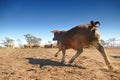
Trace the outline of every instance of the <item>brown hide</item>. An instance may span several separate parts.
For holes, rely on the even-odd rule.
[[[98,27],[95,25],[99,24],[100,26],[100,22],[99,21],[93,22],[95,21],[91,21],[90,24],[85,24],[76,26],[71,29],[66,31],[63,31],[55,30],[51,32],[54,33],[54,38],[52,39],[57,41],[58,48],[59,46],[59,50],[55,55],[56,58],[58,54],[62,49],[62,54],[63,54],[62,58],[61,63],[64,63],[65,59],[66,48],[67,49],[72,48],[78,51],[77,52],[74,56],[73,56],[69,62],[70,63],[71,63],[83,52],[83,48],[85,47],[89,47],[91,45],[95,46],[97,50],[101,53],[104,58],[105,62],[108,67],[108,69],[113,70],[112,66],[111,65],[108,57],[105,51],[103,46],[100,43],[100,36],[98,31],[96,27]]]
[[[94,25],[92,21],[90,22],[92,23],[88,24],[80,25],[76,26],[71,29],[67,31],[61,31],[57,30],[51,31],[54,33],[54,37],[53,40],[57,40],[58,42],[59,49],[60,47],[61,49],[63,45],[65,48],[66,49],[72,48],[76,50],[81,46],[83,47],[87,47],[93,43],[91,42],[98,41],[100,40],[100,36],[97,30],[95,25],[98,23],[96,21]]]

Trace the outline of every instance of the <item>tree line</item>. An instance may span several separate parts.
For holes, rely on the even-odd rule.
[[[107,40],[101,40],[101,44],[106,47],[120,47],[120,40],[116,40],[116,38],[111,38]]]
[[[27,43],[28,44],[40,44],[42,39],[35,36],[31,34],[25,34],[24,36]],[[3,42],[1,44],[5,46],[5,47],[9,47],[9,46],[14,44],[14,39],[7,37],[5,37],[4,40],[0,40]],[[18,45],[21,46],[22,46],[22,41],[19,39],[17,39]]]

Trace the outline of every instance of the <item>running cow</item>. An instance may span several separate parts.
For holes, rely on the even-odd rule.
[[[77,50],[77,53],[73,56],[69,62],[69,63],[73,63],[74,60],[83,52],[83,48],[88,47],[91,45],[95,46],[97,50],[101,53],[104,58],[106,64],[108,68],[108,69],[112,70],[113,69],[111,65],[108,57],[106,52],[105,51],[103,46],[101,45],[100,40],[100,35],[96,27],[98,26],[96,25],[100,25],[100,22],[99,21],[93,22],[95,21],[90,21],[90,23],[89,24],[85,24],[76,26],[69,30],[65,31],[55,30],[51,31],[54,35],[53,41],[54,40],[58,41],[57,42],[58,48],[59,46],[59,50],[55,55],[56,58],[57,56],[60,51],[62,51],[63,56],[61,62],[62,63],[64,63],[65,59],[65,55],[66,49],[70,49],[71,48]]]

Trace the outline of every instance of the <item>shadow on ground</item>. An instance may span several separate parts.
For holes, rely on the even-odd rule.
[[[29,62],[29,63],[34,65],[39,64],[40,66],[40,68],[44,66],[50,65],[51,66],[62,66],[65,67],[63,66],[70,67],[74,67],[82,69],[87,69],[84,67],[75,65],[67,64],[63,64],[57,61],[54,61],[50,59],[43,59],[29,58],[24,58],[30,61]]]
[[[111,56],[114,58],[120,58],[120,56]]]

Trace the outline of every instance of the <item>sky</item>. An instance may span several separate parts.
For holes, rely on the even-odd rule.
[[[100,33],[101,37],[101,39],[107,40],[111,38],[113,38],[120,39],[120,0],[0,0],[0,42],[6,37],[8,37],[14,39],[16,44],[17,44],[17,41],[15,40],[20,39],[22,42],[22,44],[26,44],[26,41],[24,35],[29,33],[30,34],[31,34],[42,39],[41,43],[48,43],[48,41],[52,41],[53,35],[51,32],[53,30],[68,30],[77,25],[82,24],[88,24],[92,20],[101,22],[101,26],[98,29]]]

